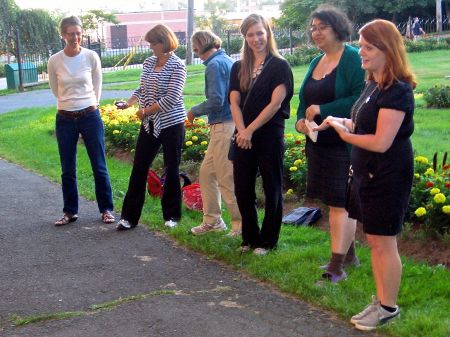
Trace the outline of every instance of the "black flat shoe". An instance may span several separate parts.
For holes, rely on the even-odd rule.
[[[55,222],[54,225],[57,226],[63,226],[75,221],[78,219],[78,215],[76,214],[64,213],[63,217]]]

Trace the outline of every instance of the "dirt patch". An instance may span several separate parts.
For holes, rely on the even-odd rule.
[[[450,245],[436,238],[428,237],[423,237],[419,231],[415,230],[410,230],[407,234],[405,230],[398,238],[398,242],[399,252],[403,255],[413,259],[413,260],[425,262],[431,265],[444,265],[447,269],[450,264]],[[329,231],[328,212],[325,206],[319,202],[310,200],[306,200],[303,202],[286,202],[284,208],[284,214],[297,207],[303,206],[308,207],[320,207],[322,210],[322,216],[313,226],[325,231]],[[362,224],[357,223],[356,239],[361,244],[367,245],[367,241],[362,229]]]

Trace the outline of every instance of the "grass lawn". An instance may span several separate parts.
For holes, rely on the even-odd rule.
[[[342,319],[347,320],[366,305],[374,291],[374,286],[370,268],[369,251],[367,247],[358,247],[358,254],[362,261],[362,267],[349,270],[349,279],[337,285],[325,284],[321,286],[315,285],[321,274],[317,267],[327,261],[329,254],[329,234],[314,228],[295,228],[283,225],[278,250],[263,257],[257,257],[250,254],[241,255],[235,251],[240,243],[240,239],[229,239],[219,232],[197,238],[189,234],[189,229],[201,222],[201,213],[184,209],[183,217],[179,227],[169,230],[163,227],[160,200],[148,197],[145,204],[141,221],[151,229],[167,233],[180,243],[194,250],[202,252],[211,258],[224,261],[236,268],[244,270],[255,277],[273,284],[282,290],[314,304],[335,311]],[[450,318],[443,313],[450,311],[450,273],[442,266],[429,266],[423,263],[415,263],[402,256],[404,272],[398,305],[402,307],[402,318],[392,324],[380,329],[381,333],[398,336],[450,336]],[[0,157],[15,162],[58,182],[60,174],[59,160],[56,142],[53,135],[54,123],[54,108],[36,109],[23,109],[0,116]],[[131,166],[114,158],[108,158],[108,162],[115,200],[116,212],[120,210],[123,197],[127,187]],[[95,198],[92,174],[85,150],[80,146],[78,160],[79,193],[91,200]],[[55,207],[55,218],[61,211]],[[228,214],[224,214],[225,221],[229,221]]]

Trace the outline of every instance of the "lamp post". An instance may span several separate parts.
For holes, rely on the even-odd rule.
[[[191,37],[193,33],[194,19],[194,0],[188,0],[188,10],[187,15],[188,13],[187,22],[186,44],[186,55],[185,59],[186,65],[188,65],[192,64],[192,48],[190,38]]]

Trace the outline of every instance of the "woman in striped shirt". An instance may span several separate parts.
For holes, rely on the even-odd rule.
[[[138,102],[139,107],[138,115],[142,123],[136,146],[134,162],[127,192],[124,201],[120,220],[117,227],[118,230],[129,230],[137,225],[141,214],[145,198],[146,179],[148,171],[161,146],[162,146],[166,177],[163,196],[161,201],[165,225],[169,227],[175,227],[181,217],[181,188],[179,178],[179,167],[185,131],[184,124],[186,117],[182,94],[186,78],[186,69],[183,63],[173,52],[178,46],[178,41],[175,35],[167,26],[159,24],[146,33],[145,40],[149,43],[154,55],[144,61],[142,74],[139,87],[126,102],[117,102],[118,108],[124,109]]]

